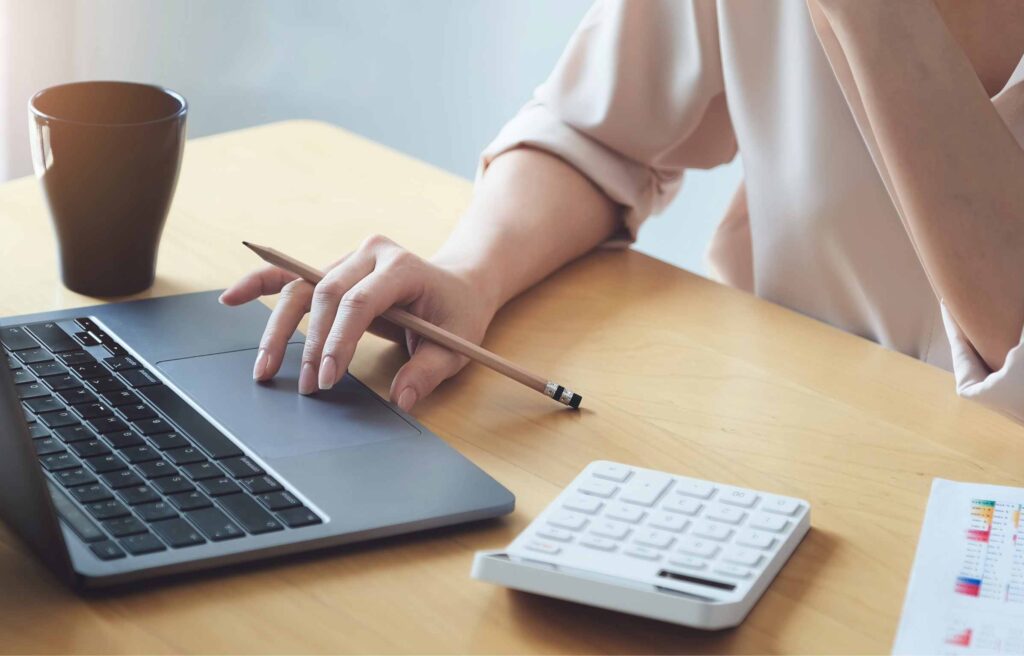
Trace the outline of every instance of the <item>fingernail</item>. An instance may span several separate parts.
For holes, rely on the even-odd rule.
[[[222,305],[224,304],[224,300],[223,299],[224,295],[223,294],[218,297],[218,303],[222,304]]]
[[[334,357],[328,354],[322,359],[319,375],[319,388],[322,390],[327,390],[333,387],[336,381],[337,368]]]
[[[257,357],[254,364],[253,375],[253,379],[258,381],[262,379],[266,372],[268,357],[265,349],[259,349]]]
[[[299,393],[305,395],[311,394],[317,390],[317,377],[313,364],[309,362],[305,362],[302,366],[299,378],[298,387]]]
[[[418,399],[418,396],[415,390],[410,387],[401,392],[398,398],[398,404],[401,409],[406,412],[410,411]]]

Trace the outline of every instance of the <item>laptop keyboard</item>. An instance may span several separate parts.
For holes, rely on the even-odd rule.
[[[141,363],[89,318],[75,319],[78,330],[70,334],[53,321],[0,328],[0,340],[58,514],[99,559],[112,560],[319,524],[322,520]],[[83,347],[102,347],[97,356]]]

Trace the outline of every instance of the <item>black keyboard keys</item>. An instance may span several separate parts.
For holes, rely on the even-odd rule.
[[[98,474],[104,474],[123,470],[127,469],[127,465],[116,455],[109,453],[106,455],[100,455],[86,459],[85,461],[89,468]]]
[[[129,421],[137,421],[154,418],[156,415],[148,405],[138,403],[119,406],[118,411]]]
[[[160,417],[152,418],[134,422],[133,425],[136,430],[144,435],[148,436],[160,433],[173,431],[173,427]]]
[[[66,410],[52,412],[39,415],[38,420],[47,427],[52,429],[57,428],[74,425],[79,423],[79,419],[72,413]]]
[[[177,465],[183,465],[199,463],[207,460],[206,456],[201,453],[196,447],[188,447],[170,450],[165,453],[166,457]]]
[[[86,509],[91,515],[97,519],[102,520],[126,516],[131,514],[128,508],[118,501],[112,499],[108,500],[94,502],[86,505]]]
[[[134,446],[125,448],[120,451],[123,456],[132,464],[138,464],[158,460],[160,459],[159,454],[148,445],[142,445],[140,446]]]
[[[50,361],[54,359],[50,353],[44,349],[40,348],[34,348],[16,352],[15,354],[21,362],[27,365],[37,363]]]
[[[149,479],[153,479],[165,476],[173,475],[177,473],[176,468],[164,459],[160,459],[139,464],[138,469],[141,473]]]
[[[179,426],[212,458],[217,459],[244,455],[242,451],[229,439],[213,426],[194,409],[171,389],[164,385],[157,385],[139,388],[139,392],[153,403]]]
[[[275,512],[291,508],[300,507],[302,504],[295,496],[288,492],[283,491],[281,492],[274,492],[262,495],[257,497],[261,504],[270,510]]]
[[[81,388],[82,386],[78,379],[68,374],[61,375],[49,376],[42,379],[42,382],[52,390],[57,391],[67,390]]]
[[[93,359],[92,361],[70,366],[82,379],[98,379],[109,375],[109,372],[100,364]]]
[[[194,490],[189,492],[174,494],[169,497],[172,504],[180,511],[188,511],[212,506],[211,501],[201,492]]]
[[[161,384],[159,380],[151,373],[143,369],[127,369],[119,372],[121,377],[133,388],[138,388],[157,385]]]
[[[150,437],[150,441],[153,445],[162,450],[176,449],[190,446],[189,442],[177,432],[168,432],[154,435]],[[205,457],[202,459],[205,461]]]
[[[21,400],[44,397],[50,395],[50,390],[38,382],[27,382],[16,385],[16,393]]]
[[[166,542],[174,548],[180,548],[205,543],[206,541],[189,523],[182,519],[177,518],[164,521],[159,521],[151,524],[151,528]]]
[[[118,490],[117,494],[127,504],[133,506],[160,501],[161,497],[151,488],[145,484],[132,487],[128,487]]]
[[[62,485],[68,487],[93,484],[96,482],[96,478],[83,468],[78,468],[74,469],[63,470],[56,472],[55,477]]]
[[[36,414],[64,410],[65,406],[61,401],[51,396],[39,397],[31,399],[25,401],[25,406]]]
[[[141,534],[128,536],[119,540],[120,545],[131,554],[136,555],[142,555],[166,550],[165,545],[155,536],[148,531]]]
[[[72,351],[72,352],[60,354],[58,357],[65,365],[69,366],[85,364],[95,362],[95,357],[84,351]]]
[[[145,444],[144,440],[133,431],[129,430],[105,434],[104,437],[115,449],[123,449],[128,447],[137,446]]]
[[[141,368],[142,365],[134,358],[130,356],[116,356],[103,359],[103,364],[111,371],[118,372],[128,370]]]
[[[105,536],[98,526],[69,499],[63,491],[48,482],[47,485],[56,511],[59,517],[85,542],[95,542],[105,539]]]
[[[88,421],[88,425],[96,432],[102,434],[112,433],[124,431],[129,428],[124,422],[117,418],[112,416],[107,417],[99,417]]]
[[[33,441],[37,456],[45,456],[65,451],[64,446],[60,441],[52,437],[44,437]]]
[[[148,532],[144,524],[136,518],[131,516],[127,517],[106,520],[103,524],[107,531],[115,537],[119,538]]]
[[[19,368],[11,372],[14,384],[19,385],[26,383],[33,383],[37,381],[35,379],[28,370],[21,368],[19,363]]]
[[[277,513],[277,517],[286,524],[289,528],[297,528],[321,523],[320,517],[307,508],[301,507],[285,510]]]
[[[47,428],[36,422],[29,425],[29,432],[30,436],[34,439],[46,437],[50,437],[50,432]]]
[[[210,507],[186,513],[187,517],[195,523],[203,534],[212,541],[221,541],[241,537],[246,534],[240,527],[217,508]]]
[[[125,552],[116,544],[112,541],[106,540],[104,541],[95,543],[90,545],[90,550],[99,558],[103,560],[112,560],[125,557]]]
[[[165,495],[170,495],[178,493],[191,491],[195,489],[191,482],[185,477],[180,474],[175,476],[163,477],[152,480],[152,485],[161,493]]]
[[[75,487],[69,489],[70,494],[81,503],[85,504],[113,498],[109,491],[102,485],[95,483],[94,484]]]
[[[218,501],[242,526],[246,531],[257,534],[280,530],[284,527],[268,512],[261,507],[254,499],[245,494],[240,493],[220,497]]]
[[[84,419],[88,420],[93,419],[112,416],[113,414],[110,408],[102,403],[94,402],[92,403],[82,404],[74,407],[75,412]]]
[[[237,493],[241,491],[238,485],[229,478],[223,477],[221,478],[196,481],[199,487],[210,496],[218,496]]]
[[[213,478],[219,478],[224,476],[224,472],[215,464],[209,461],[191,464],[184,466],[180,469],[187,474],[193,480],[203,480]]]
[[[85,440],[95,439],[96,434],[83,425],[73,425],[59,428],[53,432],[65,443],[70,443]]]
[[[37,343],[22,327],[4,327],[0,329],[0,344],[9,351],[17,351],[39,347]]]
[[[52,361],[28,364],[28,368],[37,376],[41,378],[51,376],[64,376],[68,375],[68,370],[58,362]]]
[[[257,495],[282,490],[281,486],[271,477],[266,475],[251,478],[241,479],[239,482],[251,493]]]
[[[80,350],[79,344],[59,326],[54,322],[44,322],[25,326],[25,329],[29,332],[47,347],[52,352],[57,353]]]
[[[260,467],[247,456],[231,458],[221,460],[219,464],[231,474],[234,478],[246,478],[263,474],[264,472]]]
[[[127,487],[142,485],[145,481],[131,470],[124,469],[116,471],[102,474],[100,477],[109,487],[116,490]]]
[[[118,407],[125,405],[141,403],[140,397],[132,391],[125,389],[110,391],[102,394],[103,399],[110,405],[114,407]]]
[[[135,511],[141,518],[147,522],[154,522],[177,517],[177,513],[170,505],[163,501],[157,501],[140,505],[135,507]]]
[[[80,461],[73,455],[65,451],[41,457],[40,460],[41,465],[48,471],[55,472],[63,470],[79,468],[81,465]]]
[[[112,455],[110,449],[101,441],[97,439],[85,440],[74,442],[69,445],[70,450],[81,458],[90,458],[96,456],[101,456]]]
[[[124,385],[119,380],[112,376],[100,376],[86,379],[86,383],[95,391],[99,393],[103,393],[122,390],[126,389]]]
[[[69,389],[65,389],[57,392],[57,396],[67,404],[73,406],[78,405],[95,403],[98,399],[93,393],[79,386],[80,387]]]

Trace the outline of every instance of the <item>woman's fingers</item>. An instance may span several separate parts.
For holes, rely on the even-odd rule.
[[[222,293],[219,299],[221,303],[230,306],[234,306],[249,302],[264,295],[270,295],[278,293],[288,283],[299,277],[294,274],[273,266],[267,266],[249,273]]]
[[[270,317],[261,340],[253,372],[253,379],[261,381],[271,379],[280,368],[288,341],[303,317],[309,309],[313,293],[313,286],[304,280],[298,279],[285,285],[281,290],[281,296]]]
[[[454,375],[468,362],[467,358],[438,345],[424,340],[418,346],[408,362],[399,369],[391,385],[390,398],[404,411],[409,412],[416,402],[431,393],[441,382]]]

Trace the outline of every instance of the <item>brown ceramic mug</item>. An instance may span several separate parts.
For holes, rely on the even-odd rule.
[[[63,283],[72,291],[94,296],[120,296],[142,291],[153,285],[159,241],[176,185],[184,145],[187,104],[183,96],[159,86],[113,81],[93,81],[60,85],[44,89],[31,98],[29,105],[31,146],[35,171],[43,187],[57,235]]]

